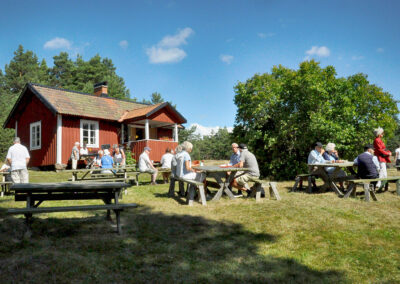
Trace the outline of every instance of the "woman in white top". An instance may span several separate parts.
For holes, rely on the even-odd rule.
[[[161,169],[171,169],[172,158],[174,157],[172,153],[171,153],[172,151],[169,147],[168,149],[167,147],[166,152],[162,157],[160,163],[161,161]],[[164,183],[168,183],[170,172],[162,172]]]
[[[126,163],[126,158],[124,152],[121,148],[118,147],[118,145],[114,145],[114,163],[118,165],[125,165]]]

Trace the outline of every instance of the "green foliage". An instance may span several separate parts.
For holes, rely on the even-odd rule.
[[[125,151],[124,149],[125,153],[126,165],[134,165],[136,164],[136,160],[132,157],[133,154],[130,149],[126,149]]]
[[[194,160],[228,160],[232,154],[230,145],[234,142],[231,135],[226,128],[220,128],[217,132],[212,134],[208,136],[201,137],[200,134],[195,134],[196,126],[192,126],[190,129],[186,129],[180,130],[179,135],[179,142],[190,141],[193,145],[193,150],[190,157]]]
[[[345,78],[337,78],[335,69],[331,66],[322,69],[314,60],[301,63],[299,70],[293,70],[280,66],[275,66],[270,74],[255,75],[244,83],[238,83],[235,87],[235,103],[238,108],[235,124],[234,135],[238,141],[246,143],[255,154],[259,162],[261,171],[264,176],[272,176],[277,179],[291,179],[298,173],[306,170],[306,159],[313,143],[319,140],[323,143],[334,142],[342,158],[352,160],[363,148],[363,144],[372,143],[374,137],[372,131],[377,126],[383,127],[387,138],[392,137],[397,126],[395,117],[399,112],[396,103],[391,94],[374,85],[369,84],[366,74],[358,74]]]

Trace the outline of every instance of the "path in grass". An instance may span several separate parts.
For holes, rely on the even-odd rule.
[[[293,182],[283,182],[278,184],[282,201],[265,200],[257,205],[253,199],[222,200],[216,203],[208,202],[207,208],[197,204],[193,207],[189,207],[176,200],[167,197],[168,185],[130,187],[122,202],[137,202],[140,208],[122,212],[123,234],[119,236],[112,232],[116,229],[104,220],[104,212],[71,212],[38,215],[34,222],[32,239],[20,241],[24,228],[22,218],[6,216],[4,212],[0,213],[0,274],[3,282],[56,282],[60,283],[81,282],[119,283],[128,282],[276,282],[321,283],[356,282],[400,282],[400,198],[389,192],[378,194],[379,202],[366,203],[355,199],[344,200],[338,198],[332,193],[317,194],[287,193]],[[31,181],[65,181],[68,177],[53,173],[32,172]],[[0,200],[0,209],[23,206],[7,197]],[[77,204],[76,201],[65,201],[58,204]]]

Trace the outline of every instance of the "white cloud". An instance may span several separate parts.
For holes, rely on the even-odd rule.
[[[184,59],[187,55],[185,51],[179,46],[187,44],[187,38],[195,32],[190,28],[188,27],[178,31],[175,35],[168,35],[164,37],[161,41],[151,47],[146,49],[146,54],[148,55],[150,63],[156,64],[161,63],[175,63],[180,61]]]
[[[324,46],[318,47],[320,46],[311,46],[313,47],[305,52],[308,56],[305,58],[309,58],[309,57],[314,55],[320,57],[326,57],[330,56],[330,51],[328,47]]]
[[[379,49],[378,47],[376,51],[379,53],[383,53],[384,51],[384,49],[380,47]]]
[[[128,41],[127,40],[123,40],[119,42],[119,46],[124,49],[127,49],[129,45]]]
[[[224,128],[222,127],[217,126],[211,127],[203,126],[197,123],[193,123],[187,128],[191,128],[193,126],[197,127],[196,128],[196,130],[194,134],[199,134],[203,137],[204,136],[208,136],[212,134],[213,132],[214,134],[219,131],[217,130]],[[233,131],[233,127],[227,127],[228,132],[232,132]]]
[[[257,36],[263,39],[269,37],[271,37],[275,35],[275,33],[260,33],[256,34],[259,35]]]
[[[231,55],[220,55],[220,60],[225,63],[227,64],[231,64],[232,60],[233,62],[234,57]]]
[[[173,36],[168,35],[163,38],[158,44],[159,46],[164,47],[177,47],[183,44],[187,44],[187,43],[186,39],[195,32],[190,28],[188,27],[182,30],[179,30],[179,32]]]
[[[162,63],[174,63],[178,62],[182,60],[186,57],[186,55],[185,51],[179,48],[168,48],[156,47],[154,46],[146,50],[146,53],[149,57],[150,63],[155,63],[153,64]]]
[[[364,59],[364,56],[352,56],[352,58],[350,59],[355,60],[360,60]]]
[[[73,43],[68,40],[64,38],[62,38],[56,37],[49,41],[48,41],[44,44],[44,48],[47,49],[71,49],[72,44]]]

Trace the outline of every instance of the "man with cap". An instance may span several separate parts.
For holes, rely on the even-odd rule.
[[[365,152],[359,155],[354,161],[354,165],[358,165],[358,171],[357,176],[360,178],[364,178],[371,179],[378,178],[379,174],[380,166],[377,156],[374,156],[374,146],[372,145],[367,145],[363,148]]]
[[[150,173],[152,176],[151,180],[151,184],[154,185],[156,184],[156,180],[158,172],[156,168],[154,167],[152,162],[149,157],[149,152],[150,154],[151,148],[149,147],[145,147],[143,152],[139,157],[139,171],[142,172]]]
[[[314,145],[314,150],[313,150],[309,153],[308,160],[308,164],[314,164],[327,163],[331,163],[331,161],[327,160],[324,159],[323,155],[324,151],[323,146],[321,142],[316,142]]]
[[[258,178],[260,176],[258,164],[256,158],[253,153],[249,152],[245,144],[239,144],[240,157],[240,161],[236,164],[232,166],[242,168],[249,168],[249,170],[244,173],[238,173],[239,176],[234,179],[231,185],[241,191],[246,191],[250,196],[251,191],[249,186],[247,182],[249,181],[250,177],[254,177]]]

